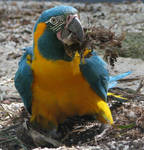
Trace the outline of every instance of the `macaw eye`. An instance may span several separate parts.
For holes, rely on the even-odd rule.
[[[58,24],[58,22],[57,18],[53,17],[51,17],[49,21],[51,24],[55,25],[57,22]]]
[[[52,17],[47,21],[44,23],[48,24],[49,23],[53,25],[57,25],[57,24],[65,22],[64,21],[64,17],[62,16],[55,16],[57,17]]]
[[[49,23],[53,25],[54,25],[58,23],[58,21],[56,17],[51,17],[48,21],[44,22],[47,24]]]
[[[48,26],[49,29],[55,32],[59,31],[64,24],[65,24],[65,20],[64,16],[54,16],[56,17],[52,17],[47,21],[45,22]]]

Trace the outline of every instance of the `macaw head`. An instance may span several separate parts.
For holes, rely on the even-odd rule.
[[[54,60],[61,59],[67,60],[71,60],[71,59],[66,53],[64,49],[64,44],[68,45],[72,45],[74,42],[75,41],[79,42],[83,41],[83,39],[84,35],[82,26],[79,19],[78,12],[76,9],[70,6],[58,6],[47,10],[43,12],[37,21],[34,27],[34,48],[37,47],[43,57]]]

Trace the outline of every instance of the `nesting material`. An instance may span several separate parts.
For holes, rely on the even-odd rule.
[[[117,61],[118,53],[117,49],[121,47],[123,39],[124,41],[125,35],[123,32],[120,36],[116,36],[114,32],[111,31],[111,29],[107,29],[103,27],[92,27],[90,28],[84,28],[84,39],[82,42],[78,42],[77,39],[76,40],[74,36],[73,39],[73,44],[69,46],[68,45],[64,45],[66,53],[70,56],[72,57],[75,53],[77,50],[82,58],[84,53],[86,49],[95,50],[97,50],[98,49],[102,51],[104,51],[104,59],[112,66],[114,66],[114,63]]]

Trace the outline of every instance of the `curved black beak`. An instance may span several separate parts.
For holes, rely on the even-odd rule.
[[[78,17],[74,17],[69,23],[70,24],[66,25],[66,27],[62,30],[61,34],[61,38],[62,42],[68,45],[71,45],[76,42],[78,43],[82,42],[84,38],[84,34],[82,26],[80,20],[79,21]]]
[[[73,17],[73,19],[68,26],[68,29],[71,33],[72,31],[73,36],[76,38],[77,38],[78,41],[82,42],[84,37],[83,29],[80,21],[76,16],[74,19]]]

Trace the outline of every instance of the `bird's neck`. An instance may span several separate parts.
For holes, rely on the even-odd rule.
[[[36,57],[36,49],[38,49],[41,55],[45,58],[51,60],[60,60],[71,61],[72,59],[72,58],[68,56],[65,52],[64,47],[62,43],[62,42],[57,39],[56,34],[46,29],[46,25],[43,23],[39,23],[41,24],[38,24],[36,31],[34,33],[34,44],[33,42],[34,48],[34,57]]]

